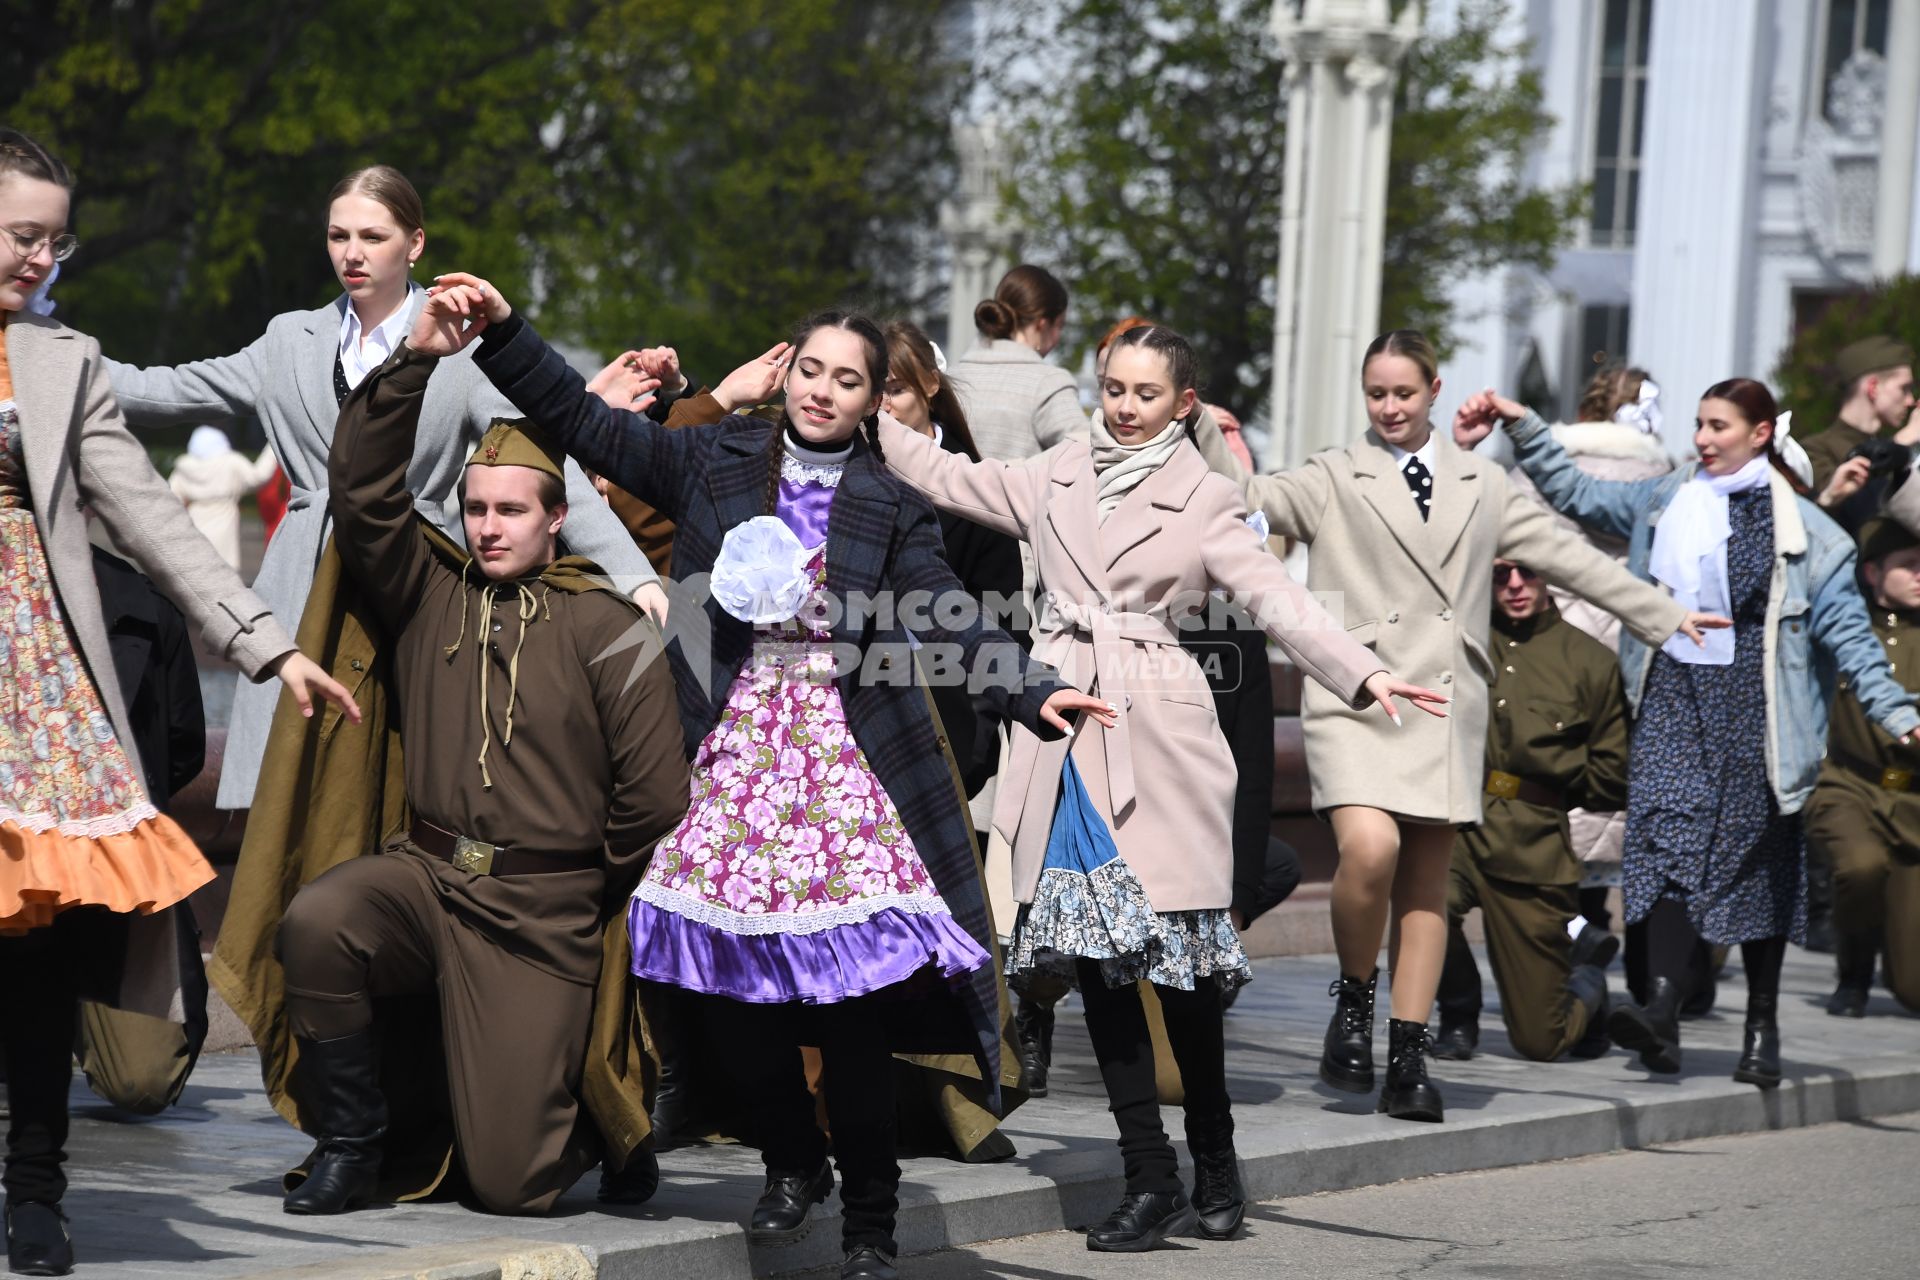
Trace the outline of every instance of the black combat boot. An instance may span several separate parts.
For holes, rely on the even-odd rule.
[[[1624,1001],[1612,1004],[1607,1021],[1608,1034],[1621,1047],[1638,1054],[1643,1065],[1650,1071],[1665,1074],[1678,1073],[1682,1067],[1678,1012],[1681,1001],[1679,992],[1673,980],[1663,976],[1650,978],[1647,984],[1648,999],[1644,1005]]]
[[[1611,1044],[1606,1027],[1610,1007],[1605,969],[1594,962],[1575,965],[1565,985],[1569,998],[1587,1011],[1586,1029],[1581,1039],[1568,1049],[1568,1055],[1578,1060],[1596,1058],[1606,1053]],[[1615,939],[1614,951],[1619,946]],[[1576,955],[1580,951],[1576,943]]]
[[[1389,1018],[1389,1054],[1385,1081],[1376,1110],[1393,1118],[1437,1123],[1443,1121],[1443,1101],[1428,1075],[1426,1061],[1431,1045],[1427,1023]]]
[[[1190,1117],[1187,1124],[1187,1137],[1194,1170],[1192,1205],[1198,1218],[1197,1233],[1205,1239],[1224,1240],[1234,1236],[1244,1223],[1246,1208],[1233,1140],[1234,1126],[1230,1115],[1200,1121]]]
[[[1104,1221],[1088,1230],[1087,1250],[1103,1252],[1143,1252],[1153,1249],[1167,1239],[1190,1233],[1198,1223],[1195,1211],[1184,1192],[1176,1190],[1159,1192],[1129,1192]]]
[[[1460,1061],[1470,1060],[1476,1051],[1480,1033],[1477,1017],[1453,1016],[1441,1010],[1440,1028],[1432,1046],[1432,1056],[1436,1059]]]
[[[5,1216],[9,1269],[14,1274],[36,1276],[62,1276],[70,1274],[74,1265],[74,1253],[65,1215],[58,1205],[35,1201],[10,1201],[6,1203]]]
[[[840,1270],[840,1280],[899,1280],[899,1273],[893,1256],[874,1246],[860,1246],[849,1251],[846,1255]]]
[[[1048,1096],[1052,1038],[1056,1013],[1052,1006],[1020,996],[1016,1005],[1015,1024],[1020,1045],[1028,1095],[1034,1099]]]
[[[624,1166],[616,1170],[603,1159],[596,1196],[599,1203],[614,1205],[635,1205],[647,1202],[657,1192],[660,1181],[660,1166],[655,1152],[650,1145],[643,1145],[632,1152]]]
[[[370,1030],[322,1042],[296,1037],[299,1102],[316,1127],[318,1141],[305,1179],[284,1196],[284,1212],[299,1215],[335,1215],[366,1206],[375,1197],[388,1121],[387,1104],[379,1085],[377,1041]]]
[[[1347,1092],[1366,1093],[1374,1089],[1373,1034],[1374,1008],[1378,972],[1376,968],[1366,979],[1342,976],[1329,986],[1329,995],[1336,998],[1336,1006],[1325,1035],[1323,1054],[1319,1069],[1320,1078],[1330,1086]]]
[[[1781,1079],[1779,1033],[1777,1023],[1777,993],[1759,994],[1750,992],[1744,1030],[1743,1053],[1732,1075],[1734,1080],[1755,1085],[1763,1090],[1777,1087]]]
[[[649,1116],[655,1152],[671,1150],[678,1145],[678,1137],[688,1125],[690,1117],[690,1068],[686,1062],[684,1052],[676,1045],[662,1045],[659,1072]]]
[[[747,1235],[750,1244],[766,1246],[792,1244],[803,1238],[809,1229],[808,1215],[813,1206],[824,1202],[833,1189],[834,1181],[831,1164],[824,1160],[817,1171],[768,1171],[764,1190],[753,1211]]]
[[[1836,949],[1837,987],[1826,1003],[1826,1009],[1829,1015],[1856,1018],[1864,1018],[1874,976],[1878,947],[1878,936],[1842,933],[1837,938]]]

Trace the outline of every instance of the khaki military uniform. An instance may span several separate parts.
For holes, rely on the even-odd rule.
[[[1837,932],[1859,936],[1884,932],[1887,974],[1895,996],[1909,1009],[1920,1012],[1920,745],[1901,746],[1870,720],[1844,684],[1832,710],[1827,758],[1805,811],[1804,826],[1810,853],[1817,847],[1832,863],[1834,882],[1833,919]],[[1891,673],[1906,690],[1920,692],[1920,619],[1875,608],[1872,613],[1874,629],[1887,651]]]
[[[1480,982],[1461,924],[1469,910],[1480,908],[1508,1035],[1515,1050],[1532,1060],[1553,1060],[1575,1044],[1587,1032],[1588,1010],[1566,992],[1572,945],[1566,926],[1577,914],[1581,866],[1571,850],[1566,810],[1576,806],[1596,811],[1617,810],[1626,800],[1628,737],[1624,695],[1615,654],[1570,624],[1549,603],[1541,613],[1517,623],[1496,611],[1491,638],[1495,670],[1490,685],[1483,820],[1456,835],[1449,900],[1449,951],[1440,991],[1443,1019],[1472,1019],[1480,1012]]]

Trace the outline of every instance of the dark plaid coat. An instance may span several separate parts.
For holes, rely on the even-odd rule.
[[[683,588],[710,572],[727,530],[767,511],[769,433],[781,427],[756,418],[734,415],[710,426],[665,430],[644,415],[614,409],[587,391],[581,377],[517,314],[485,333],[475,362],[503,394],[585,465],[674,520],[675,610],[703,609],[705,625],[690,631],[687,618],[670,619],[672,658],[689,757],[719,719],[729,687],[751,654],[754,628]],[[896,616],[865,608],[857,618],[844,609],[832,632],[835,644],[857,646],[863,660],[836,680],[851,731],[894,803],[941,896],[959,923],[989,952],[996,950],[967,815],[922,687],[915,684],[907,631]],[[964,589],[944,559],[941,526],[931,506],[892,475],[861,440],[846,467],[831,510],[826,551],[826,589],[835,598],[926,592],[933,600]],[[920,628],[921,642],[959,646],[969,672],[988,665],[1020,676],[986,692],[995,709],[1049,739],[1059,735],[1038,718],[1041,705],[1062,686],[1051,669],[1031,661],[1008,634],[976,623],[964,629]],[[999,1033],[995,974],[983,970],[959,995],[986,1081],[998,1080]],[[941,1017],[930,1008],[925,1019],[913,1019],[912,1039],[939,1035]],[[897,1043],[901,1051],[951,1051],[955,1044]]]

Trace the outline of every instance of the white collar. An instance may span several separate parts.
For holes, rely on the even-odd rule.
[[[423,292],[418,285],[410,282],[409,291],[395,310],[362,338],[362,322],[350,298],[345,303],[340,335],[340,354],[350,385],[357,385],[360,377],[383,362],[397,347],[411,327],[415,295]]]
[[[1430,472],[1434,470],[1435,452],[1435,435],[1430,431],[1428,438],[1419,450],[1410,452],[1397,445],[1387,444],[1394,458],[1396,467],[1404,470],[1409,458],[1418,458]]]

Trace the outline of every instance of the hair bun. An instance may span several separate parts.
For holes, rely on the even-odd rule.
[[[996,298],[988,298],[978,303],[974,312],[974,320],[977,330],[988,338],[997,340],[1011,338],[1015,329],[1015,319],[1011,308]]]

